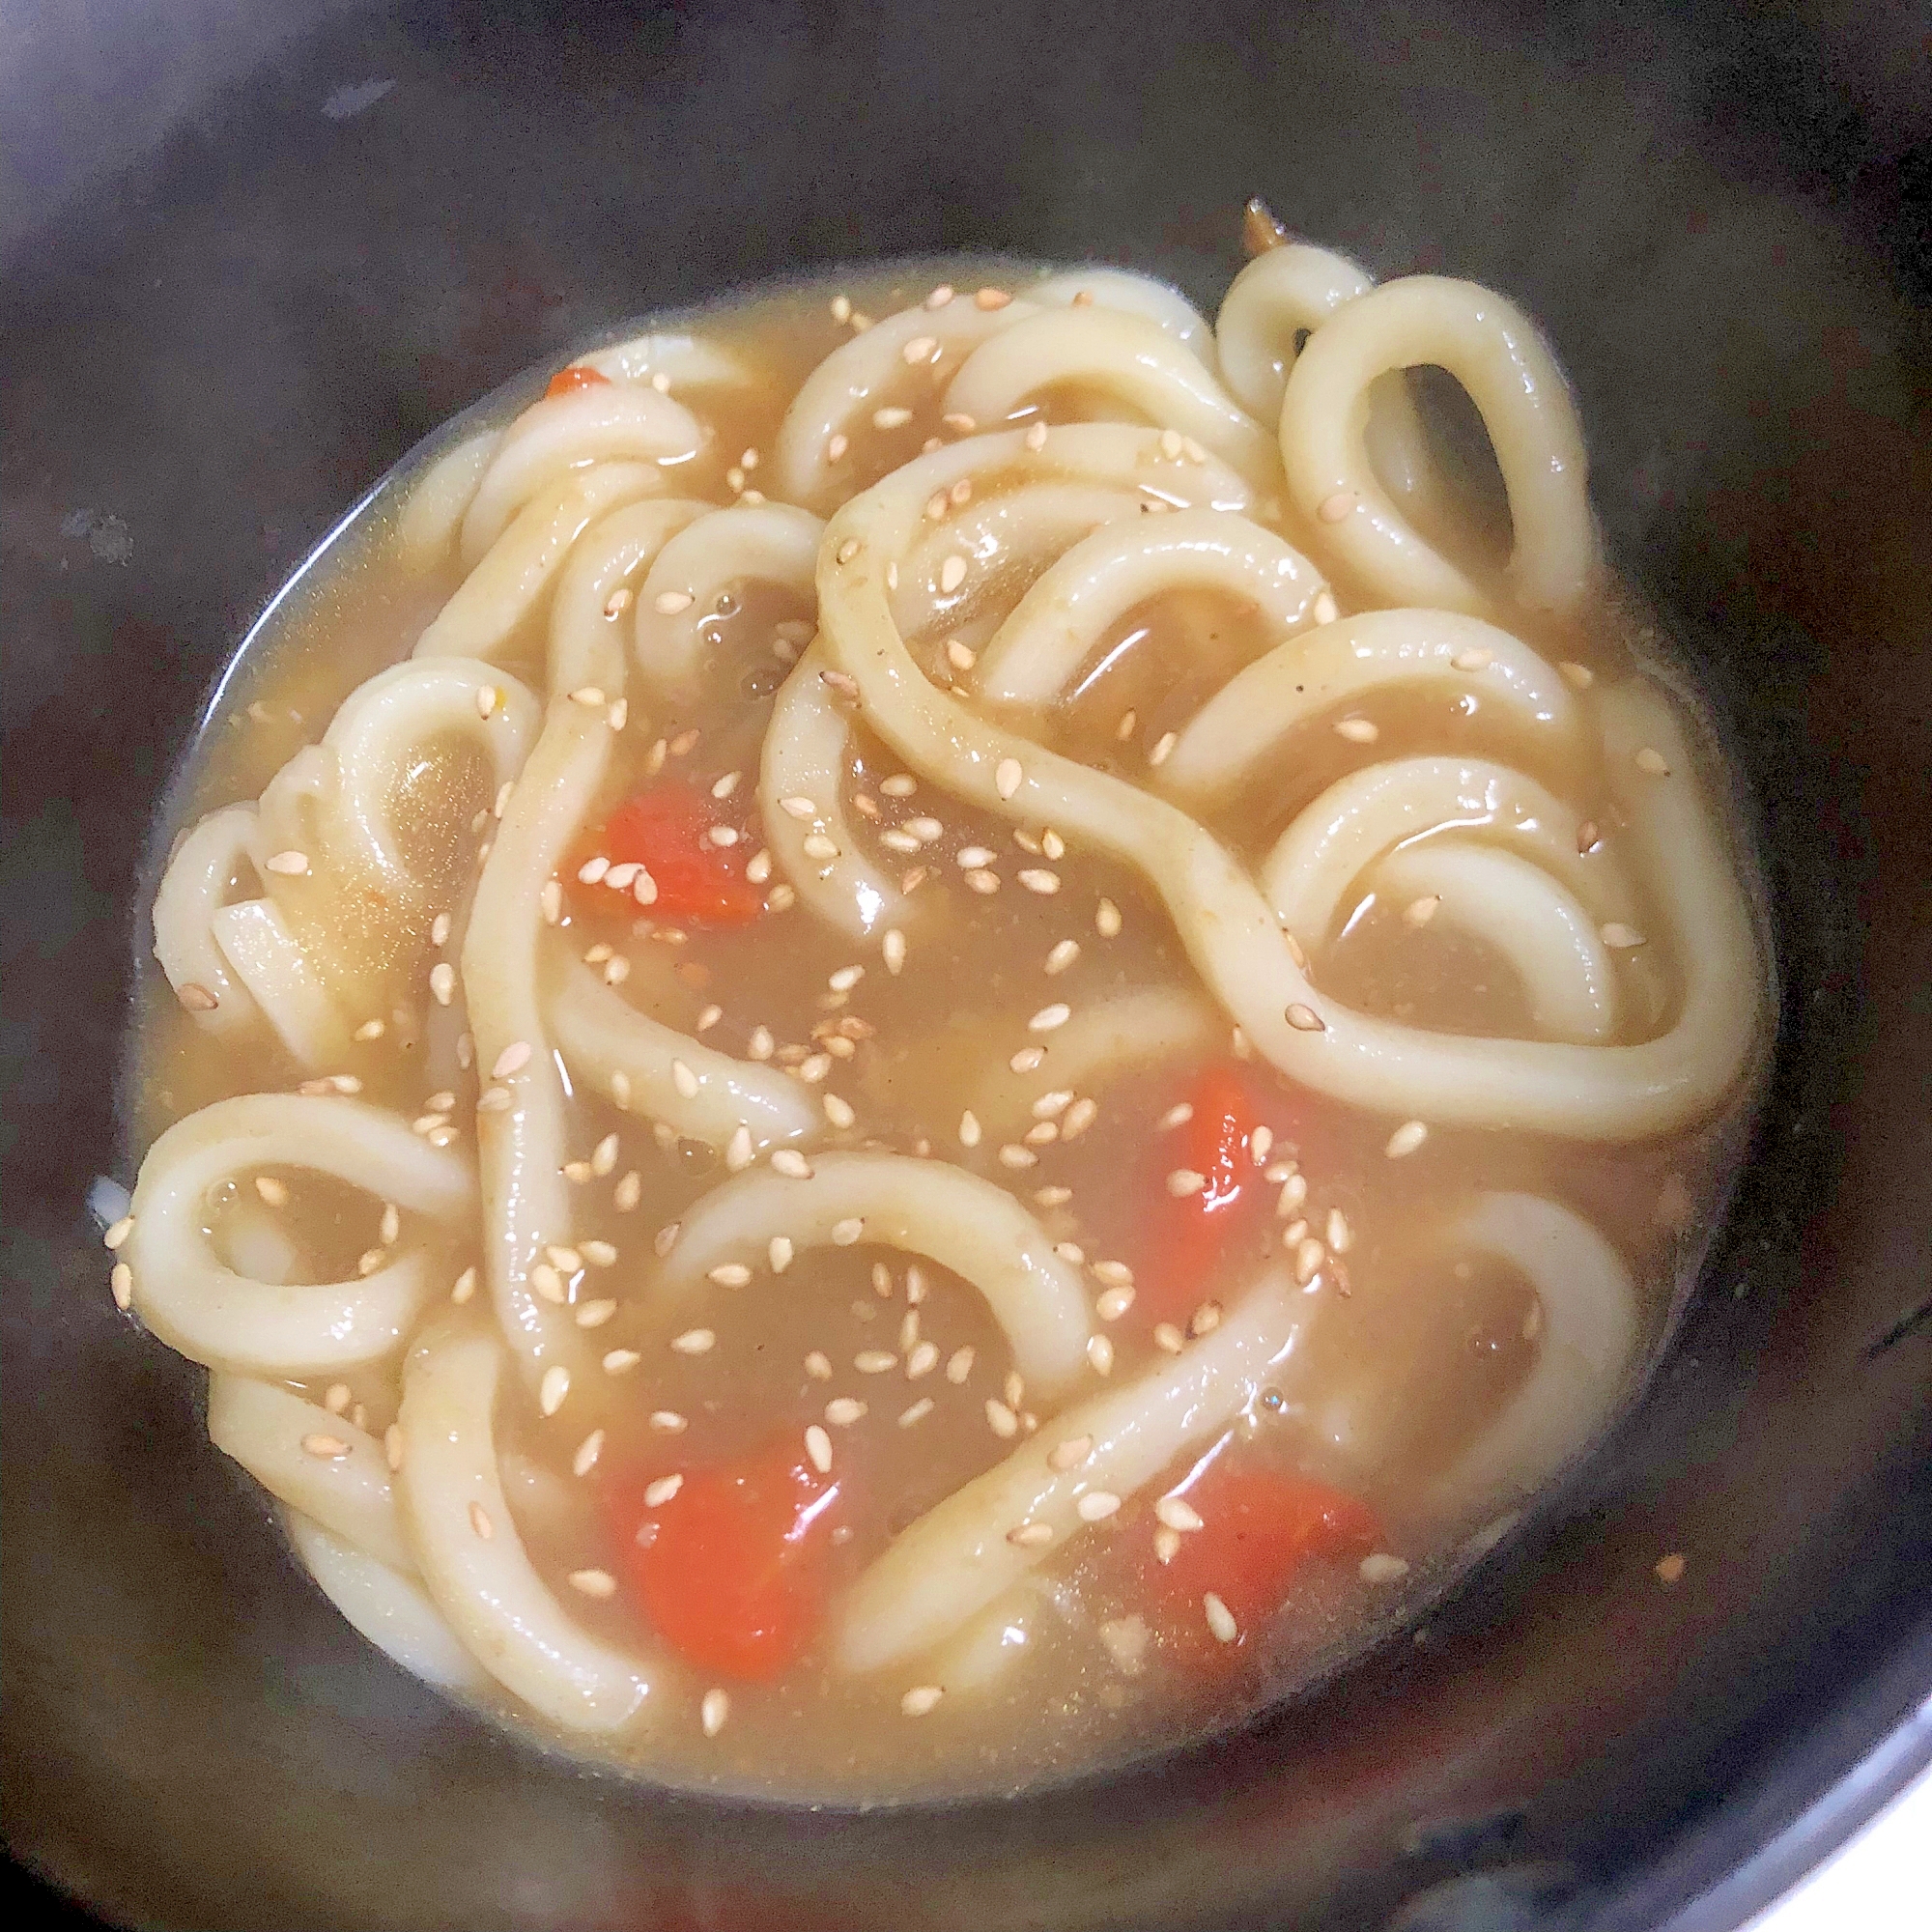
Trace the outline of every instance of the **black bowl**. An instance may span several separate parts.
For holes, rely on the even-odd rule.
[[[1221,0],[1118,0],[1111,7],[712,4],[615,9],[173,2],[48,11],[0,73],[4,346],[7,1102],[6,1828],[15,1857],[110,1920],[192,1928],[838,1927],[1734,1925],[1932,1756],[1918,1706],[1932,1684],[1932,999],[1925,868],[1932,845],[1928,182],[1932,98],[1918,8],[1499,7],[1438,0],[1294,9]],[[1606,1451],[1492,1557],[1432,1624],[1236,1735],[1137,1770],[1013,1802],[833,1815],[674,1798],[565,1770],[436,1698],[359,1641],[285,1560],[262,1504],[202,1438],[194,1373],[114,1315],[84,1193],[120,1161],[112,1076],[141,923],[137,870],[152,809],[207,690],[253,612],[365,486],[428,428],[503,378],[603,322],[810,264],[960,246],[1133,262],[1211,303],[1237,264],[1236,209],[1251,192],[1381,274],[1440,268],[1507,289],[1545,319],[1581,392],[1599,509],[1619,558],[1668,614],[1718,697],[1763,811],[1784,996],[1772,1099],[1733,1212],[1662,1372]],[[1651,1566],[1675,1549],[1689,1569],[1666,1589]]]

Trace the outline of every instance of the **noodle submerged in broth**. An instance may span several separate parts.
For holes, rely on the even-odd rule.
[[[1208,324],[1164,284],[1102,269],[781,291],[606,346],[466,419],[387,487],[277,619],[265,662],[201,755],[153,914],[164,992],[144,1016],[140,1057],[152,1136],[128,1217],[110,1231],[117,1300],[210,1374],[210,1435],[279,1499],[296,1552],[345,1617],[412,1671],[576,1750],[667,1779],[828,1799],[1006,1786],[1176,1740],[1390,1629],[1427,1579],[1586,1447],[1634,1387],[1717,1206],[1763,1042],[1767,974],[1718,754],[1599,558],[1573,401],[1535,327],[1500,296],[1427,275],[1376,286],[1340,256],[1293,242],[1259,254]],[[1500,539],[1408,384],[1418,365],[1448,370],[1482,415],[1509,511]]]

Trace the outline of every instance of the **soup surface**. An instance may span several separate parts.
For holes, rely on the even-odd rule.
[[[415,1672],[574,1751],[669,1780],[824,1800],[1008,1787],[1170,1742],[1281,1690],[1391,1628],[1443,1569],[1588,1444],[1638,1380],[1717,1208],[1761,1049],[1767,981],[1726,777],[1683,686],[1598,561],[1571,398],[1531,324],[1499,297],[1436,277],[1372,286],[1344,259],[1291,243],[1260,252],[1209,326],[1169,288],[1124,272],[961,262],[752,297],[594,348],[481,404],[389,480],[260,628],[184,779],[137,1049],[145,1159],[130,1211],[109,1231],[117,1301],[211,1372],[210,1433],[280,1500],[296,1552],[355,1626]],[[1404,371],[1445,368],[1476,406],[1493,455],[1463,465]]]

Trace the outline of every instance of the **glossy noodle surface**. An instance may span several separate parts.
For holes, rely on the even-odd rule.
[[[116,1298],[211,1375],[210,1432],[286,1509],[293,1549],[355,1628],[416,1672],[568,1749],[674,1782],[864,1801],[1017,1785],[1174,1741],[1296,1683],[1372,1639],[1598,1435],[1639,1382],[1721,1199],[1762,1052],[1768,979],[1728,776],[1682,678],[1599,558],[1577,420],[1548,346],[1504,298],[1435,276],[1376,286],[1337,255],[1291,242],[1250,264],[1210,326],[1168,287],[1128,273],[963,262],[748,298],[597,346],[479,406],[387,483],[265,623],[188,769],[153,923],[158,970],[138,1040],[145,1155],[129,1217],[110,1231]],[[1407,371],[1426,365],[1460,383],[1488,431],[1493,469],[1466,474]]]

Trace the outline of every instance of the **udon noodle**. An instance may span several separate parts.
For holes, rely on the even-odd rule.
[[[1184,1731],[1389,1627],[1426,1579],[1574,1461],[1632,1393],[1717,1190],[1764,1028],[1766,968],[1715,747],[1601,558],[1574,400],[1537,328],[1502,296],[1435,275],[1376,285],[1341,256],[1293,242],[1253,260],[1209,324],[1162,283],[1097,268],[890,293],[787,294],[597,348],[407,469],[214,754],[154,895],[154,952],[175,1000],[146,1029],[155,1133],[112,1246],[116,1298],[210,1376],[210,1436],[281,1503],[296,1554],[355,1628],[420,1677],[603,1757],[668,1778],[867,1796],[1012,1780]],[[1456,378],[1489,432],[1508,529],[1490,527],[1405,373],[1426,364]],[[276,739],[315,701],[334,708],[313,744]],[[330,688],[352,638],[381,665]]]

